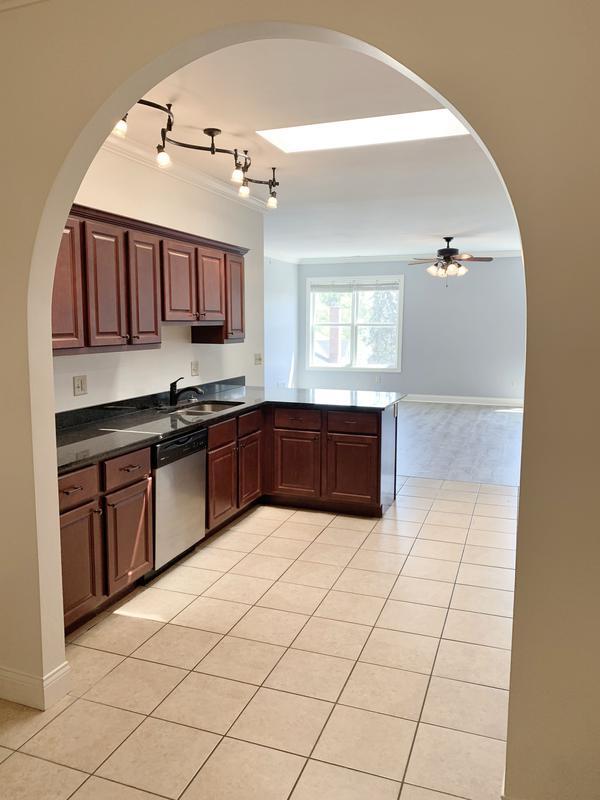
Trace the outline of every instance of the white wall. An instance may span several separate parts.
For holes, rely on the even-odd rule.
[[[265,308],[265,386],[296,386],[298,346],[298,265],[267,257],[265,261],[264,284]]]
[[[447,289],[443,280],[429,276],[423,267],[407,266],[407,262],[366,263],[362,262],[300,265],[298,270],[299,336],[298,386],[305,387],[384,389],[410,394],[513,399],[523,397],[525,360],[525,290],[522,260],[514,258],[497,258],[490,264],[474,264],[466,277],[449,279]],[[306,286],[307,278],[404,274],[404,315],[401,371],[376,373],[311,371],[306,369]]]
[[[162,326],[162,348],[155,350],[114,353],[96,353],[74,356],[58,356],[54,358],[56,411],[87,406],[168,389],[169,382],[181,375],[186,376],[183,385],[245,375],[248,384],[263,385],[263,367],[254,366],[254,353],[263,353],[264,332],[263,313],[263,217],[260,211],[176,177],[168,171],[160,171],[154,166],[102,149],[94,160],[75,199],[79,203],[249,248],[245,261],[246,338],[244,343],[220,345],[190,344],[190,329],[186,326]],[[88,375],[88,394],[79,398],[72,395],[72,376],[81,374]],[[190,376],[190,360],[199,360],[200,378]]]

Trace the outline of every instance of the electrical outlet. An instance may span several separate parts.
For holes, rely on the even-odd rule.
[[[254,365],[257,366],[262,366],[263,364],[263,358],[262,353],[255,353],[254,356]]]
[[[191,376],[196,377],[200,376],[199,375],[199,361],[195,360],[196,361],[191,361],[190,367],[191,373],[190,371]]]
[[[73,376],[73,396],[79,396],[86,395],[88,390],[87,389],[87,375],[80,375],[78,376]]]

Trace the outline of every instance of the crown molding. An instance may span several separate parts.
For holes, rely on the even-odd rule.
[[[434,258],[430,253],[418,254],[412,253],[406,254],[368,255],[343,257],[299,258],[297,264],[302,265],[352,264],[396,263],[400,262],[405,263],[414,259],[427,258],[431,258],[433,263]],[[490,251],[482,251],[478,250],[477,254],[481,256],[490,256],[495,259],[512,258],[521,258],[522,254],[520,250]]]
[[[117,140],[116,136],[110,135],[99,150],[124,158],[152,169],[163,175],[232,201],[246,208],[250,208],[264,214],[268,211],[266,203],[252,196],[246,199],[240,198],[229,182],[222,181],[211,176],[204,172],[173,161],[168,169],[159,169],[152,154],[147,147],[128,138]]]

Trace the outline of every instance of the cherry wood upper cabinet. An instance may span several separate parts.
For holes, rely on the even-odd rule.
[[[105,582],[100,510],[97,499],[78,508],[61,514],[60,525],[64,619],[65,626],[71,625],[82,617],[91,612],[105,599]]]
[[[238,445],[239,461],[239,507],[242,508],[262,496],[262,432],[258,430],[251,434],[239,439]]]
[[[237,443],[233,442],[208,453],[207,459],[208,503],[207,513],[209,530],[218,525],[234,514],[238,509],[238,482]]]
[[[69,216],[63,231],[55,271],[52,305],[52,334],[53,350],[85,346],[84,313],[81,238],[81,221]]]
[[[196,321],[198,313],[197,300],[197,281],[196,248],[192,245],[168,239],[162,241],[162,252],[163,320],[168,321]]]
[[[106,520],[108,588],[110,594],[125,588],[153,568],[153,547],[151,497],[151,477],[128,487],[105,496]]]
[[[321,492],[321,434],[316,432],[273,429],[273,494],[280,494],[318,498]]]
[[[160,245],[160,240],[155,236],[134,231],[127,232],[128,253],[129,300],[130,314],[130,334],[131,344],[144,344],[157,343],[161,341]]]
[[[327,438],[326,463],[326,486],[325,497],[333,501],[342,501],[358,503],[376,503],[379,495],[379,438],[375,436],[328,433]]]
[[[85,221],[86,268],[88,311],[88,342],[89,346],[118,345],[126,344],[128,340],[128,326],[125,247],[125,230],[119,227],[102,223]]]
[[[245,333],[244,288],[244,260],[241,256],[226,254],[225,260],[226,308],[225,338],[231,340],[243,340]]]
[[[225,253],[209,248],[197,248],[198,287],[198,301],[199,321],[225,321]]]

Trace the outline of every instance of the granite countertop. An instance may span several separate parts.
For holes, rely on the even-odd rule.
[[[296,389],[237,386],[230,389],[205,394],[201,402],[219,401],[237,404],[206,416],[200,417],[185,414],[185,406],[176,413],[166,408],[142,409],[129,414],[106,418],[57,431],[58,467],[59,474],[81,467],[90,465],[125,452],[150,446],[166,438],[198,430],[216,422],[265,404],[300,405],[314,405],[323,408],[381,411],[402,399],[404,395],[399,393],[328,389]]]

